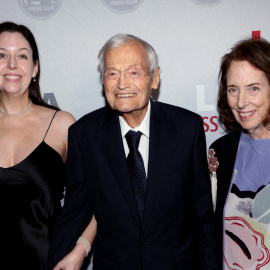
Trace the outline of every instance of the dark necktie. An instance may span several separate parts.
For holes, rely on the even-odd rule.
[[[130,151],[127,157],[127,162],[131,180],[135,196],[137,201],[138,209],[141,220],[143,219],[144,203],[146,188],[146,175],[143,160],[138,148],[139,143],[142,133],[133,131],[130,130],[125,136],[127,141],[128,146]]]

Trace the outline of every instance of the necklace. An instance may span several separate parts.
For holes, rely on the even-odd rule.
[[[27,112],[30,108],[32,104],[31,99],[30,102],[28,106],[20,112],[16,113],[10,114],[6,112],[1,109],[0,110],[0,114],[1,112],[4,116],[9,117],[16,117],[21,115]]]

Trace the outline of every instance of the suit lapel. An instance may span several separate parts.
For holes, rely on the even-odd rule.
[[[169,154],[172,150],[175,145],[175,141],[176,131],[170,127],[169,123],[169,119],[162,119],[162,112],[157,109],[153,101],[151,106],[150,125],[150,131],[149,152],[149,156],[147,186],[147,190],[144,213],[144,217],[142,226],[142,230],[144,231],[150,218],[154,208],[155,203],[158,197],[159,192],[161,192],[164,183],[163,182],[164,177],[163,177],[166,173],[166,164],[169,160]]]
[[[118,115],[109,109],[108,111],[108,115],[105,122],[97,133],[97,140],[112,171],[112,175],[116,180],[123,195],[126,201],[129,206],[134,217],[138,225],[140,226],[140,220],[139,216],[135,197],[133,191],[126,162],[126,159],[123,144],[121,133],[120,125]]]

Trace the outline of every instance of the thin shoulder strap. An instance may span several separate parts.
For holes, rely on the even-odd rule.
[[[49,130],[55,116],[58,111],[55,111],[55,112],[51,120],[47,130],[44,137],[43,141],[44,141]]]

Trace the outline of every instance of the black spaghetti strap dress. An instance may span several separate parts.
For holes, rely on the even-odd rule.
[[[37,270],[42,269],[47,257],[52,228],[55,219],[61,209],[61,202],[64,192],[64,177],[65,165],[59,153],[44,142],[45,138],[53,120],[55,113],[50,123],[43,140],[29,156],[19,163],[9,168],[0,168],[0,242],[2,249],[0,263],[0,269],[17,270],[21,270],[25,269],[30,270]]]

